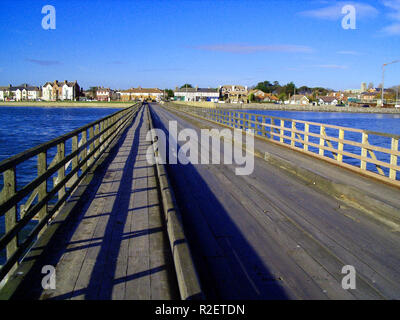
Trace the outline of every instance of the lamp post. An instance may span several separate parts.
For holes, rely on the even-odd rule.
[[[397,60],[389,63],[383,64],[382,69],[382,86],[381,103],[381,107],[385,106],[384,105],[384,80],[385,68],[386,66],[400,62],[400,60]]]

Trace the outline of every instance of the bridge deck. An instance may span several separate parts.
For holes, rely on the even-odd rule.
[[[68,222],[61,232],[57,232],[57,238],[51,241],[44,254],[39,257],[28,257],[27,260],[34,259],[36,266],[26,275],[12,298],[43,299],[179,299],[174,268],[164,224],[161,213],[161,207],[154,166],[148,165],[146,159],[146,151],[150,143],[145,140],[149,128],[148,113],[142,109],[120,141],[116,151],[106,159],[104,164],[91,183],[89,198],[80,209],[75,218]],[[43,276],[40,271],[43,265],[52,265],[56,267],[56,289],[43,291],[41,287],[41,280]],[[41,247],[35,247],[31,252],[40,251]],[[78,200],[71,197],[71,202]],[[62,223],[56,219],[55,223]]]
[[[275,165],[256,157],[254,171],[250,176],[236,176],[232,165],[169,165],[169,173],[182,214],[199,272],[200,280],[208,297],[228,299],[400,299],[400,242],[399,229],[385,224],[341,200],[337,199],[294,177]],[[154,126],[167,130],[169,121],[177,121],[179,131],[185,128],[191,128],[197,131],[200,138],[200,128],[224,128],[204,120],[152,105]],[[344,290],[340,284],[344,276],[341,272],[344,265],[353,265],[357,271],[356,290]],[[322,170],[330,170],[338,175],[338,179],[354,174],[318,160],[312,160]],[[386,189],[377,182],[375,193]],[[389,188],[389,194],[399,195]],[[289,152],[283,152],[289,160]],[[306,157],[296,153],[295,157]],[[307,166],[304,160],[301,164]]]

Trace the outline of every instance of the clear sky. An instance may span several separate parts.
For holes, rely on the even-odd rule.
[[[164,0],[160,1],[138,0],[30,0],[1,0],[0,19],[0,86],[25,83],[43,85],[46,81],[61,80],[76,80],[85,88],[92,86],[104,86],[120,89],[139,86],[146,87],[172,88],[188,83],[202,87],[216,87],[222,84],[239,84],[251,86],[265,80],[278,81],[283,84],[293,80],[296,85],[321,86],[335,89],[358,88],[362,82],[373,82],[377,87],[382,79],[381,64],[400,59],[400,0],[325,1],[303,0],[216,0],[210,1]],[[53,5],[56,10],[56,30],[46,30],[42,29],[42,8],[46,5]],[[342,6],[352,4],[356,9],[356,30],[342,28]],[[385,77],[387,86],[400,85],[400,63],[389,66]]]

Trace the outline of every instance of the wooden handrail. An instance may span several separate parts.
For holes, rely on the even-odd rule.
[[[97,120],[89,124],[79,128],[75,130],[65,134],[50,141],[37,146],[22,152],[16,155],[4,160],[0,164],[0,173],[1,173],[10,168],[17,165],[22,162],[37,155],[41,152],[45,151],[56,146],[60,143],[73,137],[90,128],[95,126],[101,122],[105,120],[116,116],[122,113],[126,113],[128,109],[135,107],[133,106],[126,109],[120,110],[114,113],[99,120]]]
[[[0,217],[5,215],[6,233],[0,237],[0,251],[7,247],[7,260],[0,270],[0,281],[18,264],[23,255],[33,243],[38,235],[42,233],[49,220],[52,219],[74,190],[104,152],[121,130],[125,129],[132,121],[140,108],[140,103],[131,107],[121,110],[41,145],[12,157],[0,163],[0,174],[3,174],[4,186],[0,193]],[[37,155],[37,177],[17,191],[16,184],[16,165],[31,159]],[[18,237],[19,233],[33,218],[37,218],[39,222],[25,239],[19,244]],[[57,146],[57,152],[53,160],[47,167],[47,154],[48,150]],[[18,218],[18,205],[27,195],[31,195],[23,206],[24,210]],[[47,190],[47,180],[57,173],[57,178],[51,190]],[[65,146],[68,139],[72,139],[72,149],[69,154],[65,155]],[[48,204],[58,193],[58,198],[55,204],[48,210]],[[67,173],[68,166],[72,166],[71,170]],[[87,130],[89,130],[89,139],[87,139]],[[81,133],[81,141],[78,140]]]

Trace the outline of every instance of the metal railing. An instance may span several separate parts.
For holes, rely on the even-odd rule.
[[[194,114],[225,126],[247,130],[253,130],[255,135],[267,140],[347,168],[362,174],[369,176],[398,187],[400,186],[400,171],[399,160],[400,156],[399,145],[400,135],[389,134],[327,124],[269,116],[237,111],[227,111],[218,109],[193,108],[185,106],[174,107],[174,108]]]
[[[119,132],[129,126],[140,107],[140,103],[116,112],[111,115],[91,123],[71,132],[5,160],[0,163],[0,173],[3,177],[3,188],[0,193],[0,218],[5,216],[5,232],[0,239],[0,251],[6,250],[6,261],[0,270],[0,282],[10,271],[15,268],[35,241],[81,181],[112,142]],[[31,181],[23,186],[17,185],[17,174],[18,168],[22,163],[37,161],[37,176]],[[33,220],[38,221],[25,237],[21,236],[24,230]],[[48,164],[48,158],[50,151],[56,148],[54,159]],[[66,144],[70,150],[66,155]]]

